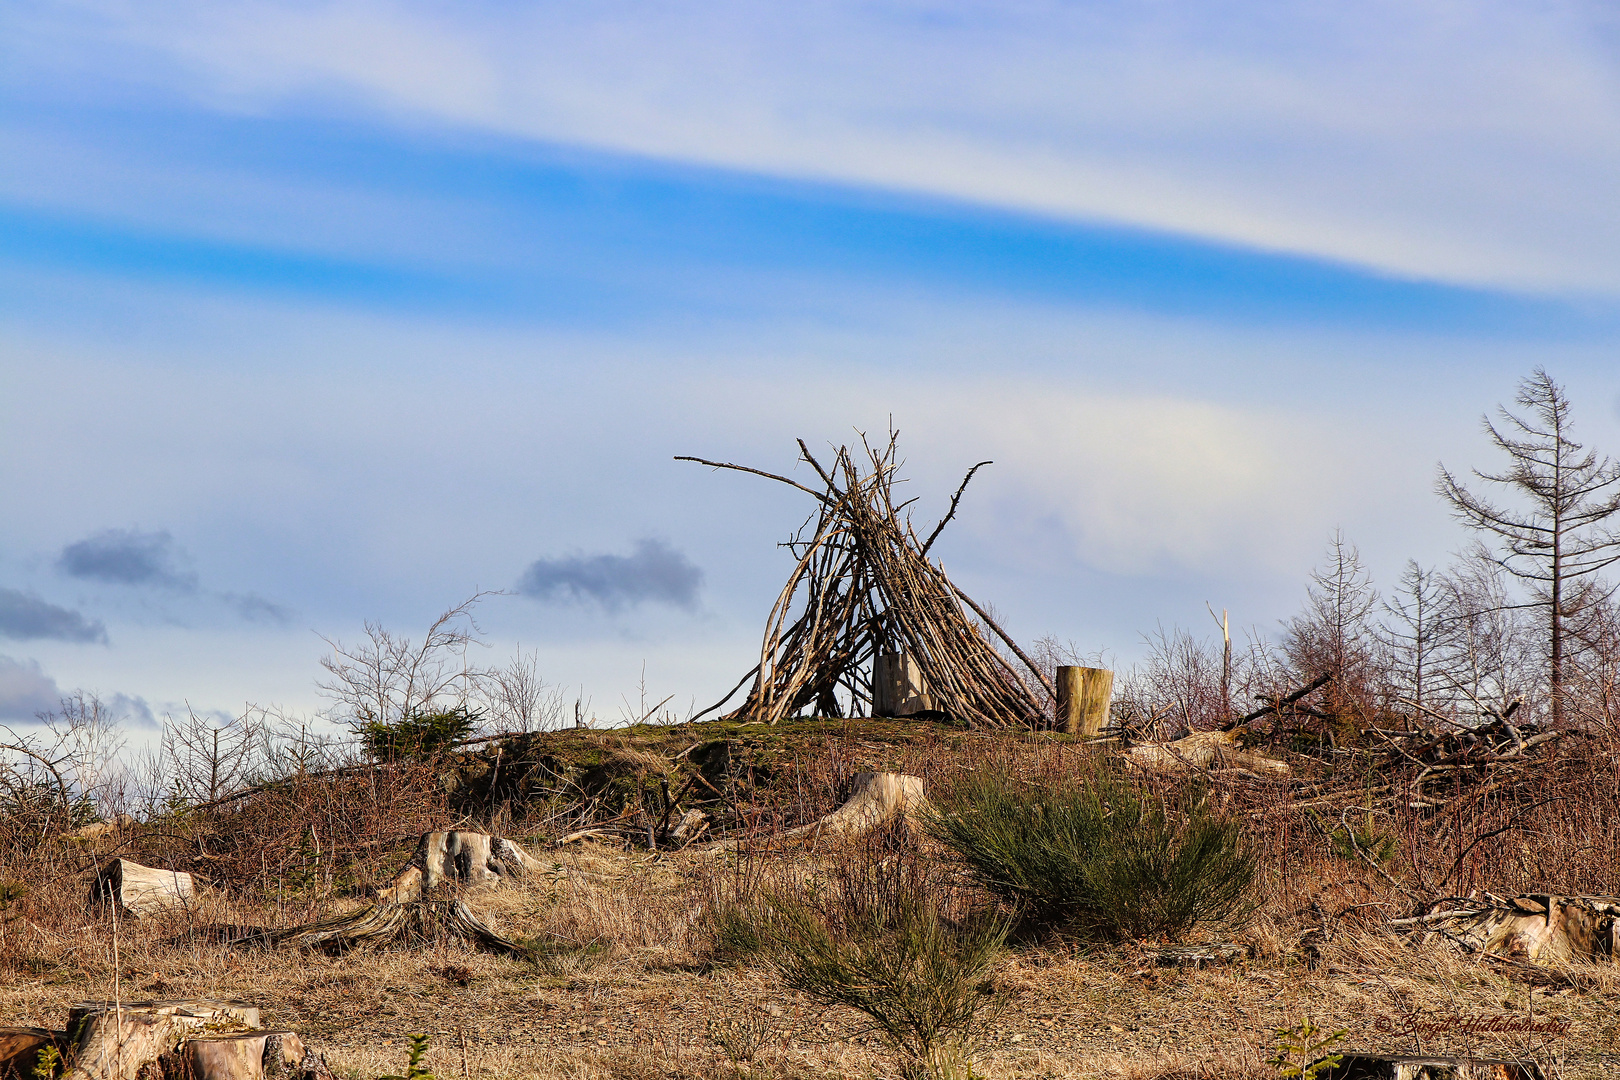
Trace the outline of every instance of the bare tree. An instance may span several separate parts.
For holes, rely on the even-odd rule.
[[[1437,695],[1442,685],[1443,673],[1439,664],[1446,615],[1444,587],[1435,569],[1424,568],[1414,560],[1408,560],[1395,593],[1381,604],[1387,618],[1377,630],[1377,637],[1386,654],[1387,666],[1386,677],[1391,695],[1416,713],[1419,721],[1443,707]]]
[[[1283,649],[1300,683],[1322,675],[1332,675],[1332,681],[1323,689],[1323,704],[1331,715],[1348,720],[1366,719],[1376,699],[1373,639],[1369,617],[1379,600],[1355,546],[1347,542],[1340,531],[1334,531],[1324,566],[1312,572],[1305,612],[1285,622]]]
[[[551,730],[561,726],[564,707],[561,688],[551,686],[540,675],[537,652],[524,653],[521,648],[505,667],[488,671],[482,684],[481,695],[490,726],[500,734]]]
[[[1447,712],[1471,714],[1476,720],[1503,716],[1514,701],[1532,701],[1545,686],[1541,652],[1530,644],[1536,636],[1527,624],[1528,609],[1510,602],[1505,573],[1487,548],[1477,545],[1440,579],[1440,636],[1434,664]]]
[[[241,716],[220,724],[212,717],[201,717],[189,710],[186,719],[166,718],[159,750],[161,774],[166,782],[167,794],[174,799],[189,803],[213,802],[230,794],[248,781],[263,764],[264,738],[263,718],[257,710],[247,709]]]
[[[1524,606],[1545,611],[1550,707],[1554,723],[1562,719],[1568,621],[1607,594],[1590,579],[1620,558],[1620,537],[1607,524],[1620,507],[1620,466],[1575,442],[1571,436],[1570,404],[1562,388],[1540,367],[1520,383],[1515,402],[1530,413],[1527,418],[1499,408],[1500,428],[1486,417],[1483,427],[1495,446],[1510,457],[1509,468],[1501,473],[1473,472],[1478,479],[1506,489],[1529,504],[1526,510],[1502,508],[1469,490],[1442,463],[1436,488],[1466,525],[1496,537],[1499,544],[1492,560],[1530,588],[1531,598]]]
[[[469,647],[483,645],[482,632],[473,618],[473,608],[487,593],[480,593],[444,612],[432,623],[420,644],[395,635],[376,623],[366,622],[364,640],[352,646],[325,638],[332,651],[320,661],[330,677],[317,682],[318,689],[333,701],[339,719],[358,730],[369,725],[391,726],[435,712],[467,707],[480,693],[489,673],[468,663]]]

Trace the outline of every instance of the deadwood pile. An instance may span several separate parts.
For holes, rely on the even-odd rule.
[[[920,675],[933,711],[976,728],[1040,727],[1048,722],[1041,696],[1052,697],[1051,684],[1011,638],[928,557],[932,545],[955,514],[963,492],[981,463],[970,470],[953,496],[948,511],[926,537],[918,536],[906,511],[913,499],[895,503],[898,461],[894,436],[883,446],[839,447],[826,466],[799,440],[800,456],[819,480],[819,488],[755,468],[691,457],[676,459],[754,474],[791,486],[815,499],[815,510],[804,528],[786,544],[796,563],[768,618],[757,665],[709,713],[722,707],[747,683],[747,698],[724,719],[772,724],[809,708],[821,716],[842,716],[841,690],[858,716],[871,711],[874,702],[873,669],[883,657],[904,656]],[[1018,668],[991,643],[993,634],[1018,661]]]

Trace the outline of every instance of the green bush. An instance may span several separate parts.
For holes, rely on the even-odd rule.
[[[1174,807],[1102,768],[1050,788],[1023,784],[1000,772],[980,773],[959,790],[950,811],[933,815],[930,831],[961,858],[974,878],[992,893],[1015,904],[1036,925],[1099,941],[1157,937],[1180,938],[1201,924],[1238,922],[1252,911],[1251,892],[1257,861],[1243,838],[1240,824],[1217,815],[1196,792]]]
[[[462,705],[454,708],[409,715],[396,721],[370,720],[359,723],[357,727],[366,751],[375,759],[381,761],[430,758],[464,740],[471,734],[480,716]]]
[[[898,888],[904,875],[889,874],[890,867],[878,864],[850,874],[830,888],[793,895],[773,894],[761,900],[758,931],[765,955],[779,971],[787,985],[824,1004],[843,1005],[863,1013],[874,1030],[901,1055],[906,1075],[944,1080],[969,1080],[973,1045],[999,1002],[986,981],[1007,934],[1006,923],[981,916],[948,922],[931,891]]]

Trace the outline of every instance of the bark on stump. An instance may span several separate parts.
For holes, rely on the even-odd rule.
[[[133,917],[144,918],[172,908],[183,907],[195,896],[195,885],[191,874],[148,867],[117,857],[101,867],[93,882],[90,897],[91,906],[113,902]]]
[[[1064,732],[1089,738],[1095,737],[1107,722],[1111,701],[1114,673],[1110,670],[1076,666],[1061,666],[1056,669],[1056,713],[1058,727]]]

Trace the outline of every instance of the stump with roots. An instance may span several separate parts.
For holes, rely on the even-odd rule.
[[[851,795],[839,808],[811,823],[785,831],[767,839],[779,841],[834,841],[852,838],[896,822],[913,829],[931,808],[922,778],[905,774],[884,772],[862,772],[855,775]],[[736,850],[744,840],[728,839],[689,850],[714,854]]]
[[[378,890],[378,903],[356,913],[267,935],[269,942],[341,952],[363,944],[410,943],[448,938],[466,940],[480,947],[517,956],[527,955],[525,947],[499,934],[479,918],[461,899],[431,899],[430,891],[446,883],[469,888],[499,885],[541,865],[512,840],[464,830],[424,833],[410,860],[388,885]]]
[[[259,1031],[259,1009],[230,1002],[195,1000],[80,1004],[71,1008],[66,1031],[31,1028],[0,1028],[0,1076],[35,1076],[43,1055],[52,1050],[66,1066],[63,1080],[335,1080],[329,1067],[292,1031]]]

